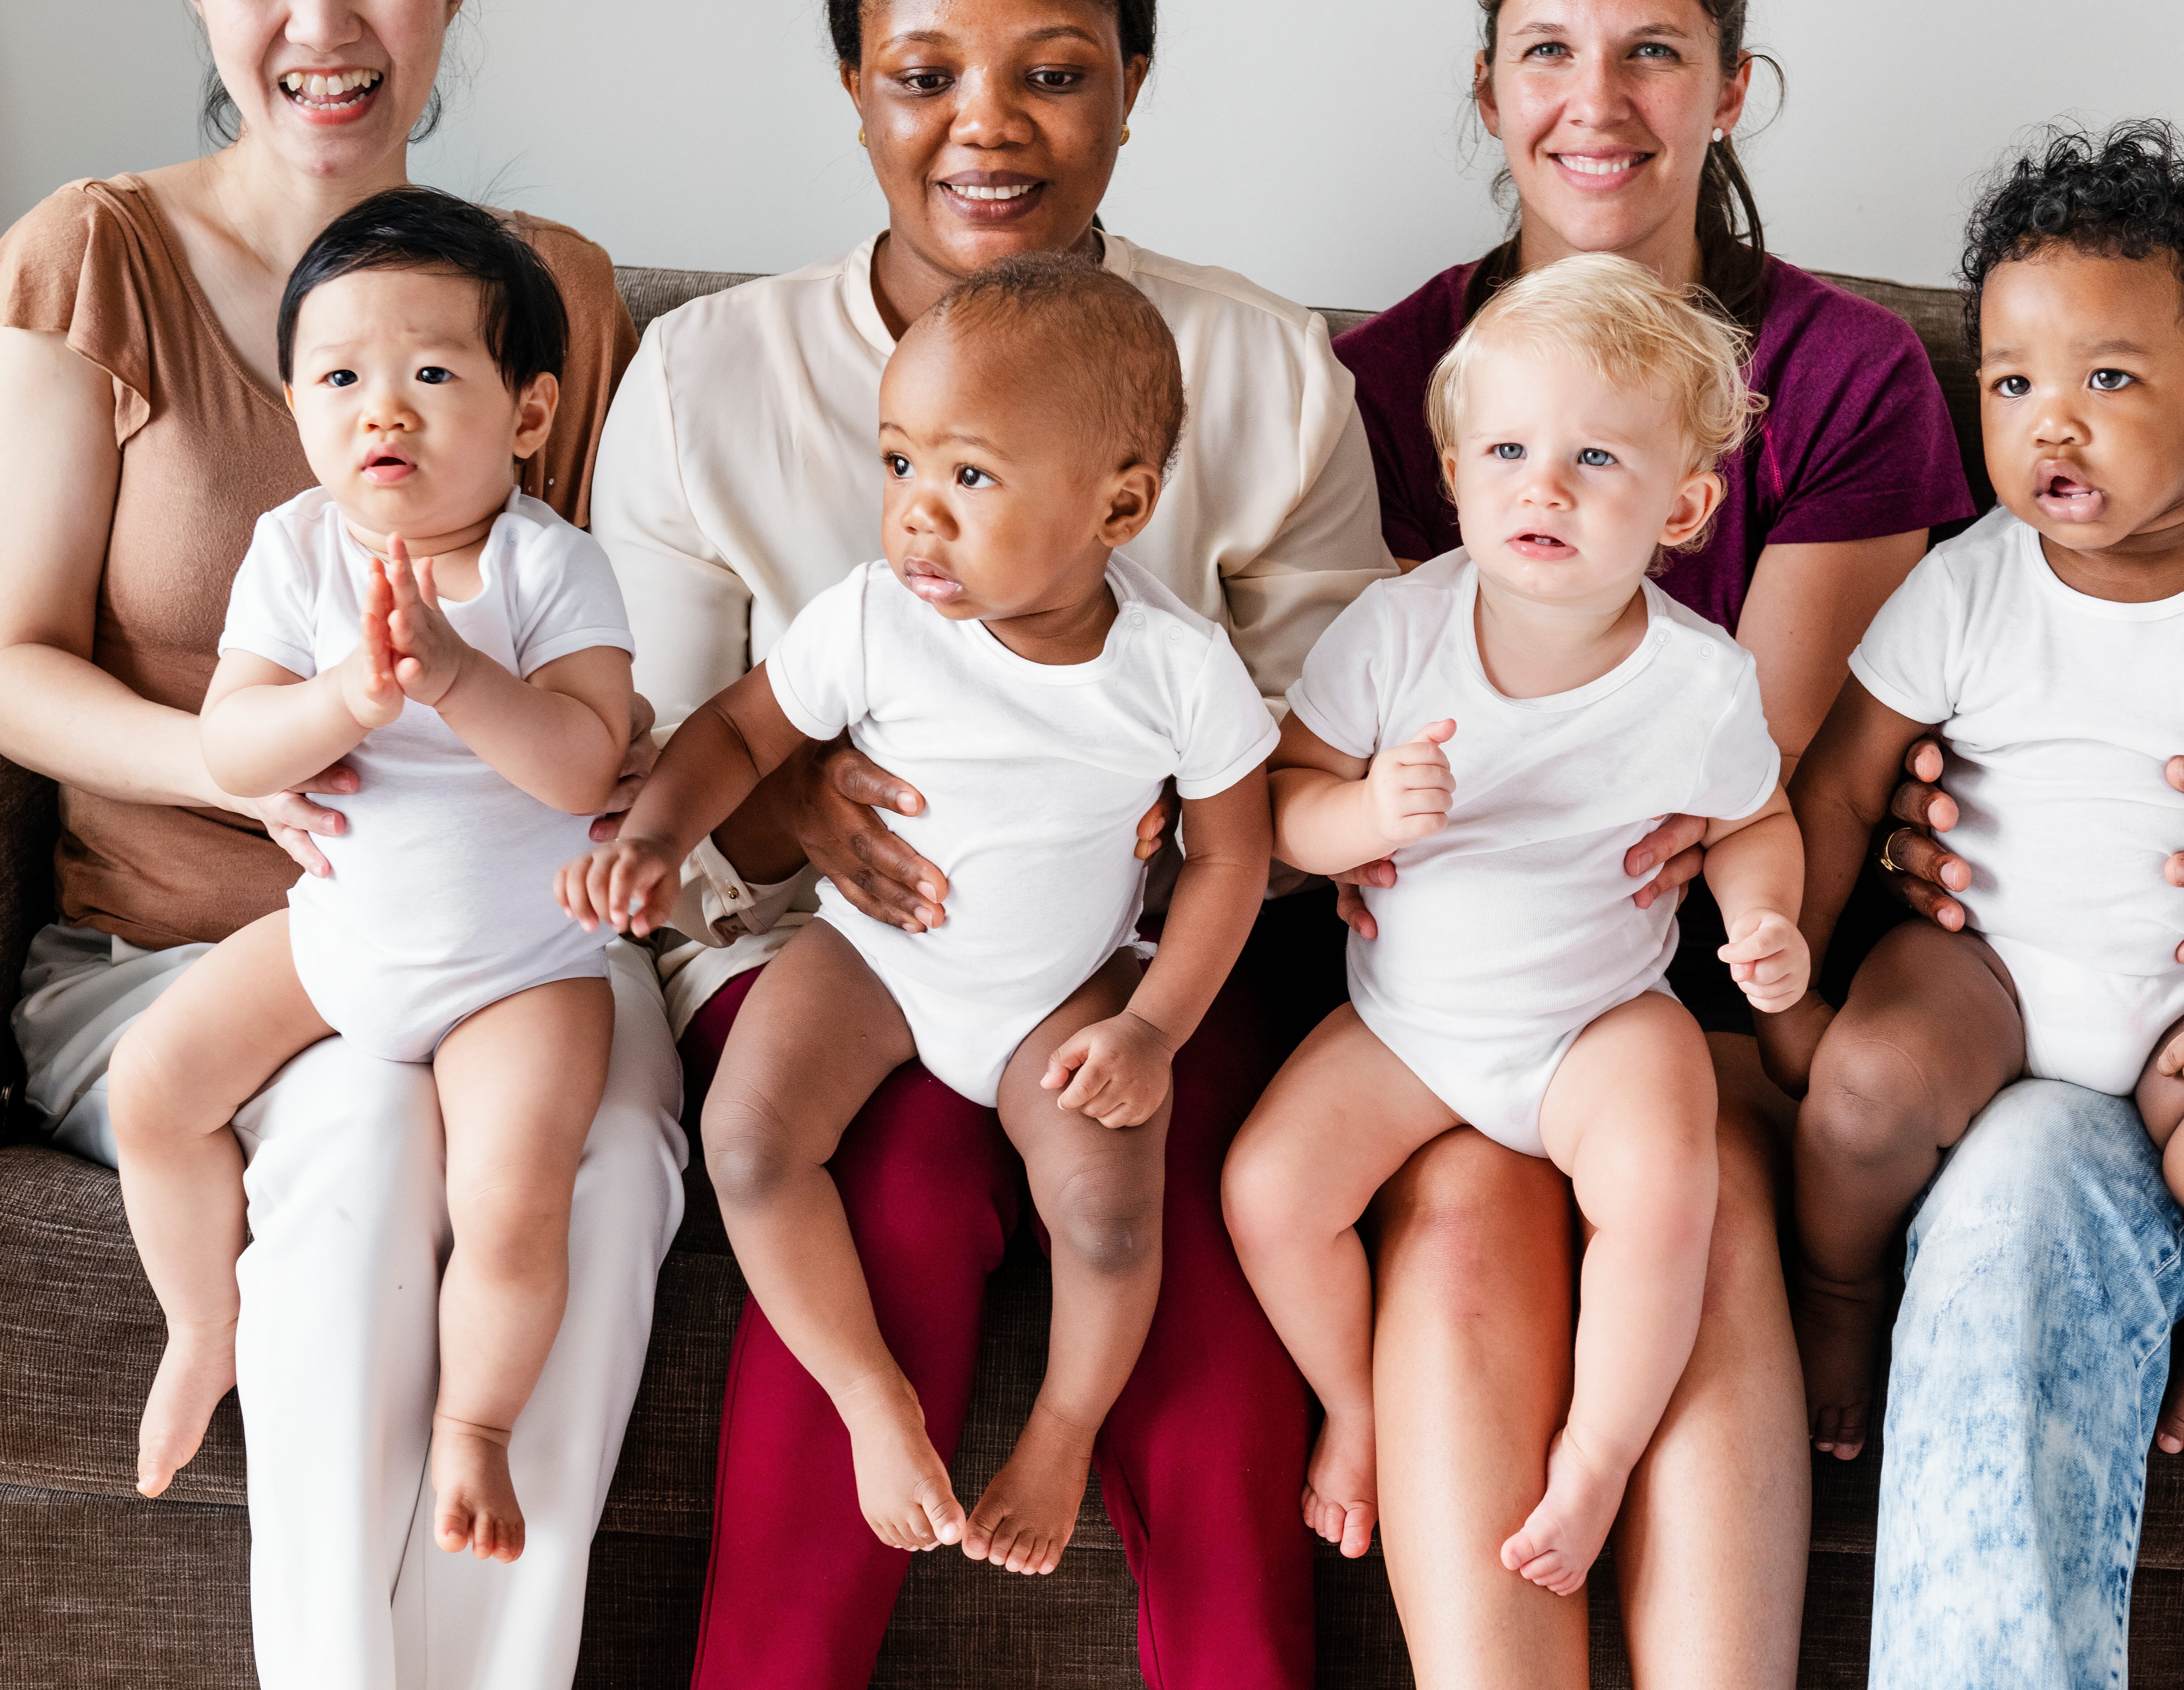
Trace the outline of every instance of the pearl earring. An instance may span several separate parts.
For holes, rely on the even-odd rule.
[[[1712,142],[1716,144],[1722,142],[1724,138],[1724,132],[1720,127],[1715,127],[1712,132]]]

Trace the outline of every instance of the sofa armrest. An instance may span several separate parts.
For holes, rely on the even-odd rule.
[[[58,827],[57,789],[52,782],[0,759],[0,1011],[13,1008],[28,945],[37,929],[53,918],[53,853]],[[22,1060],[3,1017],[0,1018],[0,1140],[12,1135],[22,1077]]]

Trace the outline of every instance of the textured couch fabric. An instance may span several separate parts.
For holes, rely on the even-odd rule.
[[[249,1638],[241,1421],[232,1397],[221,1407],[203,1452],[158,1503],[136,1498],[132,1484],[135,1423],[162,1345],[160,1319],[131,1246],[114,1174],[42,1146],[0,1147],[0,1690],[95,1690],[153,1685],[242,1690],[254,1683]],[[701,1174],[693,1174],[688,1219],[663,1270],[649,1358],[593,1553],[579,1685],[586,1690],[677,1690],[687,1684],[706,1559],[715,1452],[730,1333],[744,1291]],[[1043,1581],[1011,1578],[946,1553],[916,1558],[873,1682],[887,1690],[958,1690],[1037,1685],[1043,1690],[1119,1690],[1136,1683],[1134,1591],[1095,1487],[1062,1570]],[[1818,1461],[1801,1685],[1817,1690],[1864,1685],[1878,1459],[1873,1450],[1852,1464]],[[1000,1463],[1043,1370],[1048,1285],[1043,1260],[1021,1240],[994,1280],[973,1408],[955,1469],[960,1493],[974,1495]],[[1347,1690],[1392,1690],[1412,1683],[1378,1548],[1361,1563],[1322,1553],[1317,1587],[1322,1685]],[[2133,1606],[2132,1682],[2142,1687],[2184,1687],[2184,1459],[2156,1457]],[[11,999],[28,935],[50,915],[51,786],[0,763],[0,1000]],[[1928,342],[1980,489],[1975,383],[1960,346],[1958,302],[1948,292],[1835,278],[1907,316]],[[624,268],[621,285],[639,326],[682,301],[747,278],[725,274]],[[1596,1686],[1629,1685],[1608,1565],[1590,1582]],[[0,1085],[16,1078],[15,1051],[0,1033]],[[1364,314],[1328,312],[1338,331]]]

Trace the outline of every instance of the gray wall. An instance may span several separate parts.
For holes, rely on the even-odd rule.
[[[631,263],[778,270],[843,248],[876,226],[883,214],[822,42],[819,0],[470,0],[459,41],[465,67],[446,126],[415,161],[419,178],[571,221]],[[1458,119],[1477,25],[1472,0],[1167,0],[1160,64],[1106,207],[1111,226],[1176,256],[1225,265],[1308,303],[1378,307],[1491,241],[1502,222],[1486,190],[1499,157]],[[1953,265],[1970,184],[2026,125],[2064,114],[2095,122],[2135,113],[2184,118],[2184,3],[2153,0],[1753,0],[1754,39],[1788,69],[1788,101],[1747,150],[1774,248],[1806,264],[1924,283],[1946,281]],[[170,162],[196,151],[197,39],[185,0],[0,0],[0,224],[66,179]],[[1763,70],[1758,117],[1777,103]]]

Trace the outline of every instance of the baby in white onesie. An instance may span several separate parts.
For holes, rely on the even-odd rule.
[[[1594,1235],[1585,1253],[1574,1397],[1548,1459],[1546,1494],[1501,1551],[1505,1566],[1561,1594],[1581,1586],[1692,1349],[1716,1191],[1714,1080],[1704,1036],[1663,982],[1678,938],[1671,901],[1637,907],[1623,867],[1625,853],[1670,812],[1708,817],[1706,873],[1729,923],[1724,957],[1758,1010],[1780,1009],[1804,990],[1808,959],[1795,924],[1801,857],[1749,654],[1645,579],[1662,549],[1699,543],[1723,497],[1717,463],[1742,437],[1752,410],[1736,330],[1625,259],[1586,255],[1540,270],[1505,288],[1478,315],[1434,375],[1428,409],[1468,545],[1363,593],[1309,655],[1273,763],[1278,857],[1329,874],[1393,856],[1396,884],[1365,891],[1378,936],[1349,940],[1351,1001],[1321,1024],[1278,1075],[1230,1152],[1223,1199],[1245,1271],[1327,1413],[1302,1498],[1306,1523],[1351,1556],[1366,1553],[1377,1515],[1368,1264],[1355,1225],[1374,1193],[1421,1145],[1461,1124],[1568,1173]]]
[[[1792,799],[1811,846],[1803,923],[1815,952],[1827,943],[1914,744],[1935,738],[1954,824],[1943,817],[1955,932],[1916,919],[1892,929],[1860,966],[1839,1015],[1814,994],[1762,1031],[1762,1057],[1801,1104],[1794,1140],[1800,1259],[1792,1302],[1815,1445],[1847,1460],[1864,1445],[1905,1214],[1946,1152],[2001,1088],[2027,1075],[2136,1098],[2171,1192],[2183,1202],[2184,895],[2163,878],[2184,825],[2172,761],[2184,738],[2184,548],[2177,522],[2184,491],[2184,256],[2153,209],[2184,203],[2184,174],[2165,160],[2078,158],[2059,148],[2020,162],[1975,215],[1972,244],[1985,456],[2000,507],[1926,557],[1879,612],[1851,661],[1852,676],[1795,778]],[[1936,849],[1892,822],[1884,851]],[[2067,234],[2055,234],[2054,205],[2083,210]],[[2148,172],[2120,192],[2116,170]]]
[[[560,897],[582,923],[650,929],[667,917],[682,858],[804,741],[839,736],[916,787],[924,808],[886,822],[946,876],[944,920],[928,929],[869,919],[827,886],[819,914],[767,968],[735,1021],[703,1115],[707,1162],[740,1265],[776,1330],[830,1397],[850,1432],[861,1508],[881,1539],[903,1549],[950,1543],[1016,1572],[1050,1573],[1074,1527],[1096,1433],[1138,1358],[1156,1300],[1170,1057],[1193,1031],[1240,951],[1266,889],[1271,826],[1263,766],[1278,732],[1228,639],[1119,552],[1150,521],[1184,416],[1180,362],[1159,311],[1125,281],[1072,258],[1007,260],[959,284],[905,335],[883,376],[878,443],[888,553],[810,602],[755,669],[679,728],[615,844],[568,866]],[[928,1436],[915,1395],[878,1328],[839,1197],[826,1166],[850,1121],[891,1070],[914,1058],[967,1098],[999,1107],[1053,1242],[1054,1325],[1047,1377],[1012,1456],[967,1517]],[[1134,954],[1145,873],[1134,854],[1137,823],[1171,778],[1181,796],[1185,858],[1151,966]]]
[[[514,464],[543,445],[553,425],[568,326],[556,285],[540,259],[490,214],[441,194],[403,189],[370,199],[327,227],[298,264],[281,308],[281,372],[318,486],[263,516],[237,577],[200,733],[212,775],[238,796],[306,789],[337,762],[359,777],[354,796],[323,799],[347,819],[322,845],[332,875],[300,879],[282,909],[234,934],[181,976],[125,1035],[113,1056],[109,1092],[127,1213],[170,1336],[140,1433],[140,1489],[156,1496],[196,1448],[216,1401],[234,1383],[235,1269],[245,1229],[241,1152],[228,1124],[235,1110],[302,1048],[335,1032],[391,1062],[432,1063],[443,1112],[453,1249],[442,1284],[440,1384],[431,1464],[441,1547],[512,1561],[524,1542],[505,1447],[557,1333],[566,1291],[566,1225],[578,1158],[604,1090],[614,1016],[602,935],[570,926],[554,903],[551,880],[614,791],[632,730],[631,640],[612,569],[596,543],[515,486]]]

